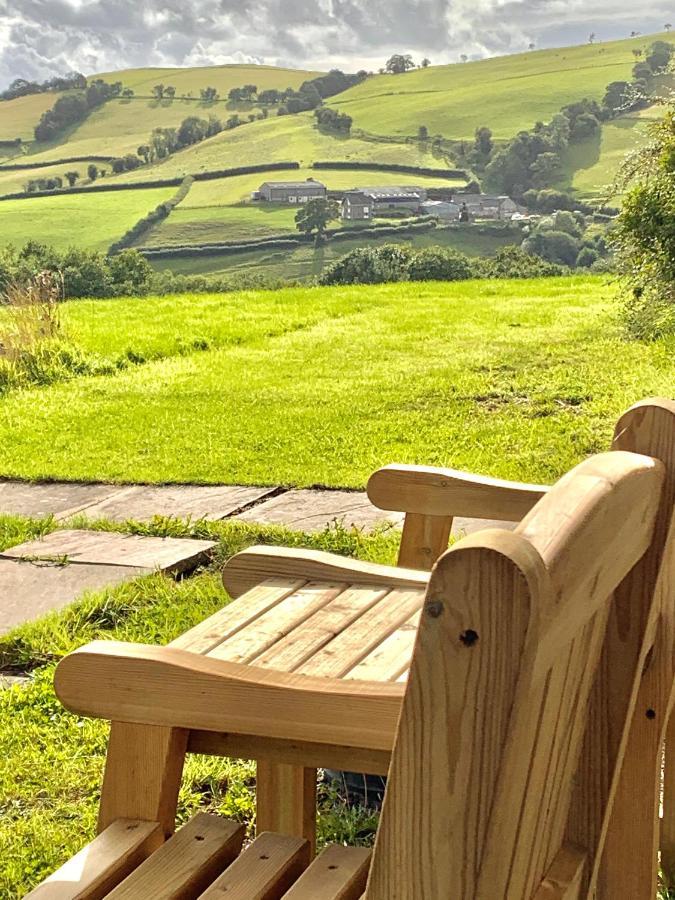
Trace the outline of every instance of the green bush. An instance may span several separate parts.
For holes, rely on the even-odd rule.
[[[538,230],[524,241],[523,248],[526,252],[535,254],[551,262],[569,266],[574,266],[580,250],[580,244],[578,240],[566,232],[557,230]]]
[[[480,271],[481,277],[490,278],[522,278],[526,279],[542,277],[558,276],[564,273],[565,269],[561,266],[543,259],[527,252],[519,246],[512,245],[501,248],[493,257],[480,260]]]
[[[355,249],[327,267],[319,279],[320,284],[327,285],[394,282],[407,280],[409,264],[412,252],[406,245],[389,244],[379,247],[365,247]]]
[[[599,258],[598,251],[590,247],[583,247],[580,251],[576,259],[575,266],[582,268],[590,268]]]
[[[474,277],[475,271],[469,258],[463,254],[453,250],[441,247],[427,247],[413,254],[408,267],[409,280],[416,281],[440,280],[447,281],[465,280]]]

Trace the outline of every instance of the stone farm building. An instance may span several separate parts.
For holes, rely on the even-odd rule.
[[[425,188],[414,186],[382,186],[369,188],[357,188],[345,192],[342,207],[342,219],[363,220],[372,218],[384,212],[398,209],[416,213],[427,198],[427,192]]]
[[[482,194],[465,194],[457,193],[452,199],[459,204],[466,204],[471,219],[495,219],[499,220],[510,219],[512,215],[522,210],[509,196],[493,196]]]
[[[258,191],[252,193],[252,200],[261,200],[269,202],[289,204],[301,204],[313,199],[320,198],[324,200],[327,196],[327,187],[322,183],[310,178],[304,181],[263,182]]]

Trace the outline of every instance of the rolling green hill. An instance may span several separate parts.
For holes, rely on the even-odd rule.
[[[607,84],[615,80],[627,80],[636,61],[632,50],[646,48],[655,40],[669,37],[665,33],[612,42],[530,52],[447,66],[434,66],[400,75],[385,75],[369,79],[332,99],[329,104],[353,117],[355,127],[381,135],[415,135],[420,125],[426,125],[432,135],[438,133],[449,139],[471,139],[477,126],[489,126],[497,139],[510,138],[522,129],[529,129],[537,121],[547,121],[564,105],[584,98],[601,99]]]
[[[25,141],[33,139],[33,129],[38,122],[43,112],[52,107],[60,93],[43,93],[17,98],[13,100],[0,102],[0,140],[5,141],[20,138]]]

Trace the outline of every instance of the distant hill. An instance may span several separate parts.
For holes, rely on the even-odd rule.
[[[632,51],[643,50],[658,39],[675,41],[673,34],[663,33],[619,41],[537,51],[443,66],[433,66],[399,75],[385,75],[371,78],[332,99],[330,105],[352,116],[355,127],[380,135],[415,135],[422,124],[433,134],[439,133],[449,139],[472,139],[476,128],[487,125],[498,139],[510,138],[520,130],[530,128],[538,121],[548,121],[563,105],[585,98],[601,100],[608,83],[617,80],[630,80],[631,71],[637,60]]]

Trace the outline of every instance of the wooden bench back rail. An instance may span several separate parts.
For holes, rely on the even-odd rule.
[[[513,532],[491,531],[474,534],[446,552],[433,570],[398,731],[367,892],[367,900],[404,900],[452,896],[458,900],[535,897],[548,876],[567,868],[576,887],[569,897],[586,896],[601,844],[593,827],[587,830],[595,841],[574,849],[566,840],[575,785],[587,786],[579,764],[585,732],[600,724],[588,719],[588,703],[601,654],[612,594],[650,546],[665,472],[657,460],[629,453],[609,453],[584,462],[560,481]],[[607,801],[601,810],[589,809],[605,825],[612,804]],[[627,691],[632,692],[640,674],[636,670]],[[596,757],[591,763],[601,768],[605,761]]]
[[[398,562],[399,566],[430,570],[441,553],[447,549],[453,518],[464,517],[513,521],[518,522],[548,490],[546,486],[525,484],[472,475],[451,469],[408,465],[389,465],[375,472],[368,481],[367,492],[372,503],[379,508],[406,513]]]

